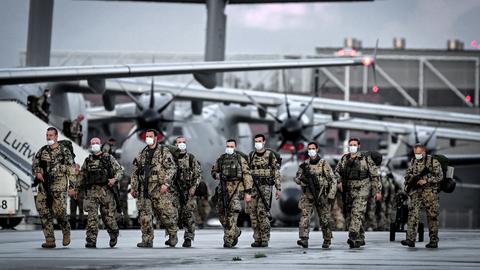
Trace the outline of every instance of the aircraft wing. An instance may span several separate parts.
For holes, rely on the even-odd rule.
[[[331,128],[351,130],[356,130],[384,133],[403,134],[410,134],[415,132],[415,128],[412,124],[398,123],[383,121],[355,118],[345,120],[329,122],[325,124],[327,128]],[[429,126],[417,125],[416,128],[417,133],[425,131],[431,134],[436,128],[435,135],[440,138],[462,140],[467,141],[480,141],[480,132],[467,130],[438,127],[438,128]]]
[[[8,68],[0,69],[0,85],[63,81],[93,80],[132,77],[140,77],[166,75],[191,74],[209,74],[217,72],[227,72],[298,68],[308,68],[338,66],[347,66],[364,65],[364,61],[368,59],[368,64],[373,63],[374,59],[368,56],[361,57],[342,57],[290,60],[238,61],[204,62],[179,63],[112,65],[78,66],[44,67],[34,67]]]
[[[313,106],[317,111],[326,112],[344,112],[359,115],[368,115],[378,117],[384,117],[441,122],[480,126],[480,115],[476,114],[459,113],[407,107],[360,102],[347,101],[316,97],[313,102]],[[186,86],[179,83],[167,83],[163,82],[154,84],[156,91],[161,91],[170,92],[176,99],[185,100],[213,101],[218,102],[248,104],[253,104],[245,94],[247,94],[252,97],[259,103],[264,106],[278,106],[284,99],[284,93],[265,92],[250,90],[245,90],[221,87],[217,87],[209,91],[200,85],[190,85]],[[139,94],[144,94],[149,92],[150,88],[150,83],[146,81],[142,82],[137,80],[129,79],[108,80],[106,89],[110,91],[124,92],[127,90],[132,93]],[[308,103],[312,97],[292,94],[288,95],[289,100]]]

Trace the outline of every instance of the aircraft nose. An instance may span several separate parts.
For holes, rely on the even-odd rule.
[[[281,195],[280,202],[280,207],[281,211],[287,215],[296,215],[300,214],[301,211],[298,207],[298,203],[300,199],[301,195],[301,193],[300,189],[292,188],[288,188],[284,190],[283,190]]]

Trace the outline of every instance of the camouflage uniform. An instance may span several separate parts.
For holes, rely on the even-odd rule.
[[[335,201],[331,209],[331,225],[334,230],[344,230],[345,228],[345,220],[343,212],[343,205],[342,196],[340,192],[337,192],[335,197]]]
[[[391,213],[393,205],[393,201],[395,196],[395,188],[392,182],[393,180],[387,175],[382,175],[382,200],[380,203],[380,212],[378,218],[378,225],[377,230],[389,230],[391,221]]]
[[[70,127],[69,133],[72,140],[73,141],[79,145],[83,144],[82,143],[82,135],[83,137],[82,130],[82,125],[78,119],[76,119],[71,122]]]
[[[117,213],[117,220],[121,225],[122,223],[122,228],[126,228],[130,226],[130,218],[128,214],[128,186],[130,183],[130,178],[126,176],[123,176],[120,181],[119,184],[119,201],[120,205],[121,213]]]
[[[420,160],[413,159],[406,171],[405,179],[409,179],[413,176],[420,174],[426,164],[430,171],[427,175],[422,178],[428,182],[425,185],[412,190],[409,194],[410,198],[410,203],[408,219],[407,239],[415,243],[420,208],[425,207],[429,229],[430,242],[437,243],[439,242],[438,234],[439,220],[438,222],[439,210],[439,205],[438,184],[443,178],[443,174],[441,166],[439,162],[430,156],[427,156],[425,161],[425,157]]]
[[[78,195],[77,193],[77,198],[70,198],[70,214],[69,219],[71,227],[71,229],[78,229],[82,228],[85,224],[84,205],[84,198],[83,194],[79,193]],[[77,212],[77,208],[78,210],[78,215]]]
[[[139,221],[142,233],[142,244],[152,247],[154,237],[153,220],[154,214],[160,219],[160,223],[165,227],[170,238],[172,244],[176,244],[177,240],[177,212],[174,208],[173,203],[173,197],[170,192],[162,193],[160,191],[162,185],[171,186],[176,170],[176,166],[172,155],[168,149],[164,146],[157,144],[153,150],[146,146],[133,161],[133,168],[131,178],[131,190],[137,194],[137,208],[139,212]]]
[[[224,229],[224,247],[231,247],[235,246],[241,233],[240,229],[237,226],[237,220],[241,210],[240,197],[244,192],[248,193],[251,192],[253,184],[247,161],[240,153],[236,152],[231,155],[223,154],[217,159],[211,171],[212,177],[223,182],[221,184],[225,185],[226,190],[226,194],[222,194],[220,186],[217,188],[215,196],[218,199],[212,199],[217,206],[220,221]],[[227,202],[226,208],[224,208],[222,196],[226,196]]]
[[[53,218],[56,218],[64,236],[64,245],[69,245],[65,243],[66,236],[69,240],[71,226],[67,218],[65,194],[68,187],[75,188],[75,174],[73,166],[74,159],[73,154],[65,147],[60,144],[55,149],[48,146],[43,146],[36,154],[32,164],[32,174],[41,173],[47,182],[47,173],[50,178],[49,184],[51,193],[47,194],[45,187],[46,183],[42,182],[39,186],[36,201],[36,207],[41,219],[43,232],[47,242],[55,242],[53,222]],[[51,206],[47,202],[47,196],[51,196]],[[42,167],[46,168],[45,172]]]
[[[377,203],[374,196],[373,190],[371,190],[369,194],[367,203],[364,226],[364,231],[367,230],[376,230],[378,225],[377,216]]]
[[[196,224],[199,228],[203,228],[209,214],[211,210],[211,205],[210,207],[209,199],[208,188],[205,182],[200,182],[198,188],[197,186],[196,194],[197,206],[197,210],[195,213],[195,218]],[[201,186],[205,186],[203,188],[205,192],[204,194],[198,194],[199,189],[201,189]]]
[[[184,240],[194,241],[195,231],[195,218],[196,204],[197,202],[195,196],[191,196],[189,193],[190,188],[196,189],[202,178],[200,164],[193,154],[187,153],[180,153],[177,162],[177,172],[171,188],[174,195],[174,205],[177,210],[178,220],[179,226],[185,228]]]
[[[337,181],[332,169],[326,161],[317,156],[318,157],[314,160],[309,159],[302,163],[299,168],[294,179],[297,184],[301,186],[303,193],[299,202],[299,207],[303,213],[299,223],[299,235],[300,239],[307,240],[309,237],[310,220],[313,210],[316,209],[322,230],[323,240],[329,244],[332,238],[330,223],[331,214],[329,201],[335,200]],[[308,180],[305,172],[308,171],[317,179],[311,179],[313,183],[315,191],[319,191],[319,194],[312,194],[310,187],[308,185]],[[317,196],[317,202],[321,205],[315,205],[315,201],[314,196]]]
[[[91,155],[85,159],[81,169],[80,178],[78,185],[79,192],[86,193],[86,209],[88,213],[86,232],[86,243],[96,244],[98,232],[98,210],[100,209],[101,218],[106,227],[111,239],[118,237],[119,231],[115,216],[116,210],[116,206],[113,193],[108,186],[108,179],[113,178],[118,182],[121,178],[123,174],[123,170],[114,157],[106,153],[98,155]]]
[[[49,122],[50,106],[46,96],[44,95],[42,95],[37,99],[36,104],[35,114],[41,119],[45,122],[47,123]]]
[[[249,154],[249,164],[251,172],[252,180],[256,182],[258,186],[258,190],[254,183],[252,190],[252,200],[248,205],[251,223],[253,231],[254,244],[259,244],[268,245],[270,238],[270,229],[269,210],[271,205],[272,195],[272,185],[275,185],[275,189],[280,192],[281,191],[280,166],[281,161],[278,154],[267,148],[262,154],[254,151]],[[262,193],[263,197],[268,205],[265,206],[259,193],[259,191]]]
[[[346,194],[345,208],[346,210],[346,222],[349,233],[349,243],[364,243],[365,238],[365,234],[363,226],[368,198],[371,190],[374,195],[381,190],[381,183],[378,174],[378,170],[372,158],[362,153],[358,153],[355,157],[351,157],[351,154],[345,154],[337,165],[336,170],[341,179],[343,190]]]

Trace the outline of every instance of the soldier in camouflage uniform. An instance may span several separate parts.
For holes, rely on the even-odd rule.
[[[176,166],[172,155],[166,147],[158,143],[158,131],[149,128],[146,133],[146,140],[147,145],[133,161],[133,168],[131,178],[131,195],[137,199],[137,208],[139,212],[139,221],[142,233],[142,242],[138,243],[136,247],[149,248],[153,247],[154,232],[153,223],[154,212],[162,225],[166,228],[169,238],[165,243],[173,248],[178,243],[177,234],[177,212],[173,205],[173,195],[168,190],[172,183],[176,170]]]
[[[254,242],[250,245],[253,247],[268,247],[268,243],[270,239],[270,226],[269,213],[271,205],[272,191],[272,186],[275,185],[275,199],[280,199],[281,189],[280,169],[281,161],[280,155],[270,149],[265,149],[265,136],[262,134],[258,134],[254,137],[255,149],[257,149],[249,154],[249,165],[253,182],[254,183],[252,191],[252,200],[248,205],[253,234]]]
[[[386,167],[381,169],[382,189],[382,200],[380,204],[380,211],[378,219],[378,230],[389,230],[391,221],[391,207],[393,207],[394,200],[395,194],[395,187],[393,183],[393,177]]]
[[[128,187],[130,183],[130,177],[124,175],[121,179],[119,183],[119,201],[121,212],[117,212],[117,221],[119,224],[121,228],[129,228],[131,225],[130,218],[128,214]]]
[[[86,207],[88,214],[86,232],[86,248],[96,248],[96,244],[98,232],[98,211],[100,210],[102,220],[108,231],[110,238],[109,246],[113,247],[116,245],[119,233],[119,229],[117,224],[115,215],[116,209],[116,204],[112,188],[116,185],[123,175],[123,170],[114,157],[101,151],[101,142],[99,138],[91,138],[90,145],[92,154],[86,158],[82,166],[78,188],[79,192],[86,193]]]
[[[197,210],[195,213],[195,219],[197,227],[201,229],[204,227],[207,220],[207,218],[211,210],[211,207],[209,201],[209,194],[207,184],[203,181],[201,181],[198,186],[196,190],[197,206]]]
[[[297,184],[301,186],[303,193],[299,203],[299,207],[303,213],[299,223],[299,235],[300,239],[296,243],[304,248],[308,248],[309,230],[310,220],[313,210],[317,211],[324,241],[321,248],[330,248],[332,236],[330,221],[331,215],[330,209],[335,199],[337,184],[336,178],[329,164],[318,155],[318,145],[314,142],[308,143],[308,151],[309,159],[300,165],[294,180]]]
[[[130,218],[128,214],[128,187],[130,184],[130,178],[125,174],[119,182],[119,199],[121,212],[117,214],[117,221],[121,229],[122,228],[129,228],[131,225]],[[117,159],[120,157],[116,152],[117,148],[115,144],[116,144],[116,140],[111,136],[106,142],[102,144],[101,149],[103,153],[107,153],[111,155]]]
[[[240,229],[237,226],[237,220],[241,210],[240,197],[244,192],[244,199],[247,204],[251,201],[252,181],[247,160],[248,157],[244,157],[240,152],[235,151],[236,147],[236,141],[230,138],[226,143],[226,153],[221,155],[215,162],[211,172],[213,179],[221,181],[212,200],[217,206],[220,221],[224,229],[224,248],[232,248],[238,243],[238,239],[241,233]]]
[[[68,186],[68,193],[71,197],[75,195],[74,186],[75,188],[74,158],[73,153],[65,146],[58,143],[58,129],[49,126],[46,133],[47,145],[42,147],[36,154],[32,164],[32,173],[35,177],[35,184],[39,183],[38,192],[36,199],[36,207],[41,219],[43,232],[46,240],[42,245],[43,248],[56,248],[53,223],[53,218],[56,218],[62,230],[63,236],[63,246],[68,246],[70,242],[70,224],[67,217],[65,194]]]
[[[349,153],[342,156],[341,160],[337,163],[336,171],[340,177],[340,181],[338,185],[338,190],[346,192],[346,203],[345,207],[346,211],[346,222],[349,233],[349,238],[347,242],[351,248],[358,248],[365,245],[365,234],[363,226],[368,198],[370,193],[370,189],[372,189],[376,201],[381,200],[381,183],[378,174],[378,170],[374,162],[370,156],[363,153],[358,152],[360,145],[360,140],[352,137],[349,141]]]
[[[50,97],[50,91],[49,89],[45,89],[42,95],[37,98],[35,106],[35,112],[34,110],[35,115],[41,119],[46,123],[49,123],[50,105],[51,104],[47,101]]]
[[[439,200],[438,187],[439,183],[443,178],[443,173],[440,163],[430,155],[426,155],[425,148],[423,145],[417,144],[414,149],[415,157],[410,163],[405,175],[405,187],[411,180],[414,186],[409,190],[405,190],[408,192],[410,199],[407,234],[407,239],[401,241],[401,244],[410,247],[415,247],[415,242],[419,216],[419,212],[421,208],[425,208],[428,222],[430,242],[426,246],[426,248],[437,248],[439,239],[438,236],[439,218]]]
[[[116,141],[114,138],[110,137],[107,141],[106,143],[102,144],[102,151],[103,153],[107,153],[115,157],[116,158],[118,158],[115,153],[117,149],[116,144],[115,146]]]
[[[78,192],[76,197],[72,198],[70,198],[70,218],[69,216],[70,221],[71,229],[80,229],[84,227],[85,226],[84,205],[84,193],[80,192]],[[75,164],[75,174],[77,182],[80,178],[80,166],[79,164]],[[77,214],[77,208],[78,210],[78,217]]]
[[[185,228],[183,247],[191,247],[191,245],[195,235],[195,220],[196,204],[195,191],[202,178],[200,164],[193,154],[187,152],[186,138],[182,136],[176,137],[176,145],[180,151],[177,160],[177,170],[175,178],[173,182],[174,201],[174,205],[178,212],[179,226]]]
[[[80,114],[76,119],[71,122],[70,127],[69,133],[72,140],[73,141],[79,145],[82,145],[82,139],[83,135],[82,130],[82,125],[81,123],[84,119],[84,115],[82,114]]]

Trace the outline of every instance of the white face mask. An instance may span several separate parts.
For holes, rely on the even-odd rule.
[[[91,147],[91,151],[96,154],[97,152],[98,154],[101,150],[101,146],[98,144],[92,144]]]
[[[263,149],[264,145],[264,143],[260,142],[255,142],[254,146],[256,150],[260,151],[261,150]]]
[[[50,146],[56,143],[55,142],[54,140],[53,140],[47,140],[47,144]]]
[[[154,144],[154,138],[150,137],[147,137],[145,140],[146,144],[149,145],[149,146]]]
[[[349,152],[352,153],[357,153],[358,149],[358,146],[349,146]]]
[[[225,151],[226,154],[231,155],[234,153],[234,148],[227,147]]]
[[[179,149],[183,151],[186,150],[187,146],[186,147],[186,143],[179,143],[177,146]]]
[[[311,157],[315,157],[317,155],[317,151],[315,150],[308,150],[308,155]]]
[[[423,154],[415,154],[415,158],[418,160],[421,160],[423,158]]]

